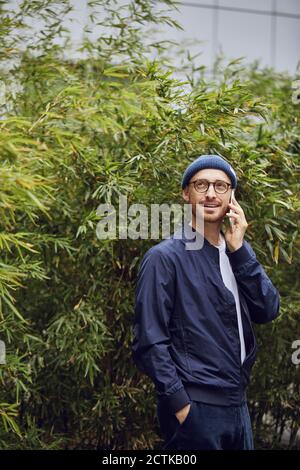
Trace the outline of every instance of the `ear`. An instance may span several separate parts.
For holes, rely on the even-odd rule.
[[[185,201],[189,202],[189,188],[187,187],[183,189],[182,192],[182,196]]]

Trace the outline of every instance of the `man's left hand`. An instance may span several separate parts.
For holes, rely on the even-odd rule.
[[[226,217],[231,217],[232,225],[226,230],[225,234],[225,239],[229,249],[232,252],[238,250],[242,246],[245,232],[246,232],[248,225],[244,212],[242,208],[233,196],[232,203],[229,203],[229,209],[234,212],[232,214],[226,213]]]

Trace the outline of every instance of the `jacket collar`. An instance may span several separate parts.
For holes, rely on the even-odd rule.
[[[184,244],[191,244],[196,242],[196,236],[199,237],[200,245],[202,247],[195,250],[186,250],[189,251],[193,251],[198,252],[199,250],[203,250],[209,254],[219,265],[219,249],[215,246],[210,243],[202,234],[194,229],[189,223],[185,221],[179,229],[174,233],[173,238],[180,238]],[[230,253],[227,244],[225,239],[226,247],[226,254]],[[225,237],[223,230],[220,230],[221,234]]]

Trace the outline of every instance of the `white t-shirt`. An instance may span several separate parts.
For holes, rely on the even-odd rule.
[[[239,334],[241,349],[241,363],[243,363],[246,355],[245,350],[245,345],[242,325],[240,304],[239,295],[236,280],[232,270],[230,262],[228,257],[226,253],[226,244],[225,239],[220,232],[220,236],[222,240],[220,245],[214,245],[219,249],[220,259],[220,268],[223,281],[226,287],[231,291],[234,296],[236,305],[238,325]]]

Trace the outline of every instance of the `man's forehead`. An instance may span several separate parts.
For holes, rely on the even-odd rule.
[[[229,183],[231,183],[229,176],[223,171],[222,170],[214,169],[203,169],[196,172],[193,176],[193,180],[201,178],[212,180],[220,179]]]

